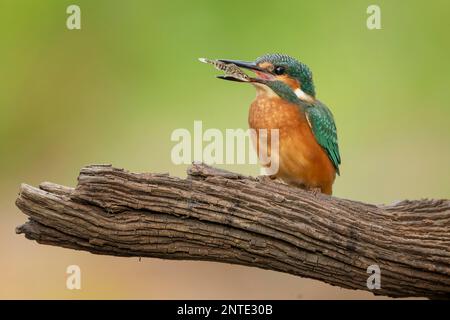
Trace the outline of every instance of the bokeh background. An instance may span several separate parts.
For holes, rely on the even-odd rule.
[[[448,198],[450,191],[450,50],[449,31],[450,2],[446,0],[351,1],[347,0],[289,1],[176,1],[0,0],[0,298],[160,298],[252,298],[294,299],[311,298],[376,298],[370,293],[340,289],[316,281],[258,269],[214,263],[107,257],[37,244],[15,234],[15,227],[27,219],[14,205],[20,183],[25,182],[34,185],[46,180],[74,187],[80,167],[93,163],[109,163],[135,171],[169,172],[173,175],[184,176],[186,167],[172,165],[170,133],[177,128],[192,129],[194,120],[202,120],[206,128],[247,128],[248,105],[255,95],[251,86],[215,80],[213,70],[197,61],[198,57],[251,59],[268,52],[280,52],[294,55],[313,69],[319,98],[331,107],[337,122],[343,161],[341,175],[335,185],[335,196],[376,203],[386,203],[405,198]],[[66,266],[78,264],[82,271],[82,290],[68,291],[65,286]],[[373,3],[380,5],[382,12],[382,30],[368,30],[366,26],[366,8]],[[66,7],[71,4],[80,5],[82,14],[82,29],[71,31],[66,28]],[[257,166],[235,166],[227,168],[247,174],[258,174]]]

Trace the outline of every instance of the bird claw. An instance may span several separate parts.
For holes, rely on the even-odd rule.
[[[277,178],[275,176],[267,175],[260,175],[262,176],[258,176],[257,179],[261,182],[271,182],[275,179]]]
[[[260,175],[262,176],[258,176],[257,179],[262,182],[273,182],[282,184],[286,185],[288,184],[284,181],[278,178],[274,175]]]
[[[316,197],[321,194],[322,194],[322,192],[320,188],[314,187],[310,187],[312,188],[308,188],[307,191],[311,193],[312,193],[312,195]]]

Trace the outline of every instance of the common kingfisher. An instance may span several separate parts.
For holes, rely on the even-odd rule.
[[[237,60],[219,59],[223,63],[232,64],[255,73],[257,77],[251,77],[249,81],[226,76],[219,78],[241,82],[249,82],[256,87],[257,95],[250,107],[248,121],[250,127],[258,133],[260,129],[279,129],[279,168],[274,178],[278,178],[287,183],[314,190],[319,188],[322,193],[331,195],[333,185],[341,163],[336,127],[333,115],[327,106],[316,99],[316,93],[311,71],[307,65],[287,55],[281,54],[267,54],[258,58],[253,62]]]

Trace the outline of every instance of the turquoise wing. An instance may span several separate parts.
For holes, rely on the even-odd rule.
[[[334,120],[334,118],[330,110],[325,105],[318,101],[313,104],[308,105],[304,108],[308,121],[308,122],[317,141],[326,152],[334,166],[338,175],[340,174],[339,167],[341,163],[341,159],[339,150],[336,126]]]

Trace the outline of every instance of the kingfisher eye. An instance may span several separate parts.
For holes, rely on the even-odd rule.
[[[285,68],[281,66],[277,66],[276,68],[275,66],[274,72],[275,74],[280,75],[284,74],[285,70]]]

